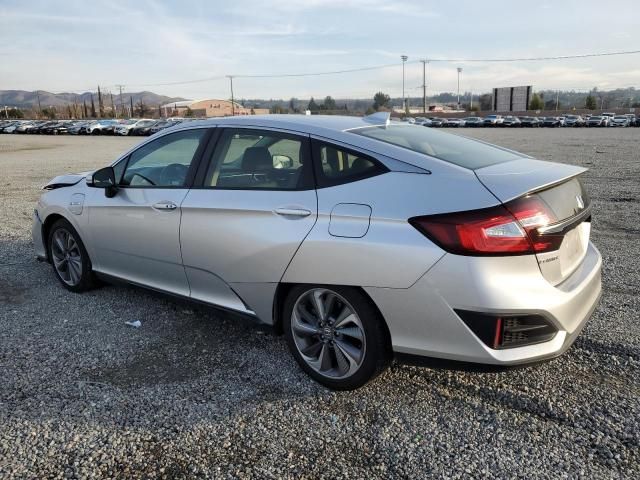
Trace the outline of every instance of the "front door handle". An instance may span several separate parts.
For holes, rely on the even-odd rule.
[[[162,201],[164,202],[159,202],[154,204],[152,207],[157,210],[164,211],[172,211],[176,209],[177,209],[177,205],[175,203],[168,201]]]
[[[309,216],[312,212],[306,209],[288,208],[278,208],[273,211],[277,214],[282,216],[305,217]]]

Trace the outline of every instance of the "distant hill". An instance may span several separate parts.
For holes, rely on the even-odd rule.
[[[38,93],[40,98],[40,103],[43,108],[51,106],[60,107],[75,103],[81,104],[86,100],[87,104],[90,104],[92,94],[94,97],[94,101],[97,105],[97,92],[87,92],[79,94],[71,93],[53,93],[44,91],[0,90],[0,106],[16,107],[24,109],[38,107]],[[122,98],[122,102],[128,104],[131,96],[135,105],[142,99],[143,103],[151,107],[167,103],[186,100],[185,98],[160,95],[147,91],[140,92],[123,92]],[[111,100],[107,92],[103,92],[105,105],[110,105]],[[111,92],[114,98],[114,102],[117,106],[120,103],[119,96],[116,92]]]

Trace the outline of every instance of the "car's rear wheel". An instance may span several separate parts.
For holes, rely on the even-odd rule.
[[[383,319],[367,297],[356,288],[348,287],[303,285],[294,287],[289,293],[284,304],[283,316],[284,330],[290,350],[304,371],[321,384],[336,390],[350,390],[360,387],[381,373],[389,364],[391,357],[390,341]]]
[[[56,276],[65,288],[77,293],[92,289],[95,285],[90,258],[78,234],[71,224],[66,219],[60,219],[54,223],[49,232],[48,239],[49,256]]]

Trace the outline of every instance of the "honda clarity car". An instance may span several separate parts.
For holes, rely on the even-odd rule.
[[[571,346],[597,305],[601,291],[601,256],[590,240],[591,202],[582,182],[583,167],[537,160],[523,154],[422,126],[390,121],[386,112],[365,117],[273,115],[223,118],[188,122],[161,131],[121,155],[110,165],[95,171],[58,176],[48,183],[35,208],[32,233],[37,256],[49,262],[62,287],[76,293],[95,287],[97,279],[116,279],[253,317],[283,333],[294,358],[311,377],[332,389],[357,389],[383,371],[394,357],[419,356],[497,365],[523,364],[557,357]]]

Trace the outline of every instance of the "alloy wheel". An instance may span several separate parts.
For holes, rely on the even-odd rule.
[[[60,228],[53,233],[52,239],[51,250],[54,267],[62,280],[69,286],[75,286],[79,284],[81,280],[83,268],[82,261],[82,256],[80,248],[73,236],[69,231],[63,228]]]
[[[350,378],[361,366],[365,356],[366,346],[366,339],[361,320],[353,307],[339,294],[329,289],[321,288],[315,288],[304,293],[296,300],[291,316],[291,329],[294,342],[298,351],[306,363],[314,370],[324,376],[334,379]]]

